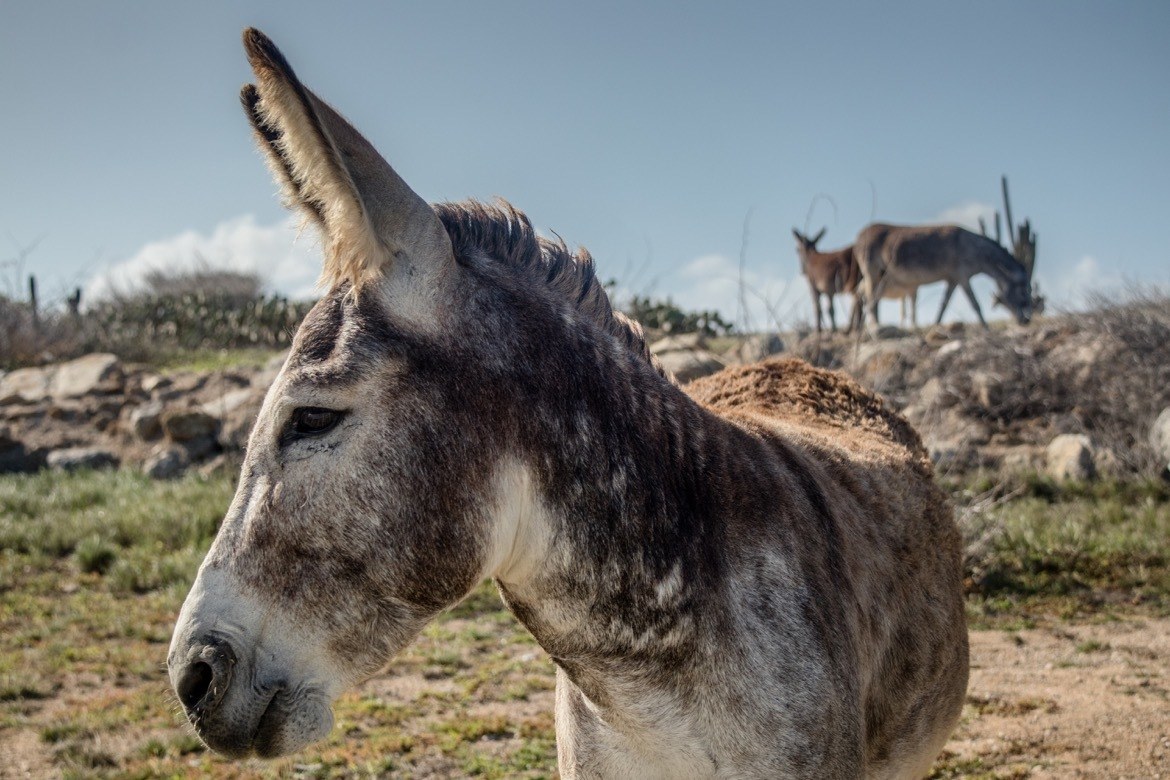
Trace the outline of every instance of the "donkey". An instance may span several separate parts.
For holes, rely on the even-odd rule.
[[[256,80],[241,95],[255,134],[290,202],[321,230],[327,292],[307,316],[264,402],[249,441],[237,492],[179,615],[168,656],[169,680],[202,740],[228,757],[287,755],[330,732],[332,700],[382,669],[427,623],[487,578],[557,665],[556,724],[560,772],[566,778],[922,777],[958,719],[967,680],[967,640],[961,587],[959,534],[918,437],[905,421],[849,379],[791,360],[738,368],[681,389],[654,364],[639,327],[612,309],[587,253],[537,236],[529,220],[506,203],[426,204],[340,115],[301,84],[275,45],[250,29],[243,40]]]
[[[971,276],[982,273],[992,276],[998,287],[994,302],[1009,308],[1019,324],[1028,324],[1034,312],[1030,274],[1027,268],[995,241],[954,225],[926,226],[899,226],[876,223],[861,229],[854,245],[854,252],[864,280],[863,288],[872,327],[877,327],[877,301],[891,288],[903,288],[945,281],[946,288],[936,321],[940,323],[955,288],[961,286],[984,329],[987,325],[970,283]]]
[[[847,293],[853,295],[854,299],[847,334],[861,326],[863,315],[861,272],[855,257],[852,245],[828,252],[820,252],[816,246],[825,233],[825,227],[814,237],[810,238],[793,227],[792,231],[797,243],[797,251],[802,273],[807,277],[814,305],[817,333],[822,333],[822,314],[820,302],[821,295],[826,296],[832,332],[836,331],[835,313],[833,299],[836,294]],[[904,288],[888,287],[882,291],[885,298],[901,300],[901,324],[906,325],[909,302],[909,324],[917,329],[917,285]]]

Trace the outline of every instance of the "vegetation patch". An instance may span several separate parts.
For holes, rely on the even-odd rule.
[[[227,762],[205,750],[183,718],[166,681],[165,660],[174,618],[234,491],[234,476],[156,481],[125,472],[0,476],[0,753],[23,744],[34,775],[85,777],[445,777],[534,778],[554,776],[556,755],[553,715],[554,666],[504,607],[493,585],[485,584],[435,622],[376,679],[341,697],[336,707],[336,727],[328,739],[281,763]],[[968,608],[974,625],[1018,630],[1049,620],[1104,621],[1123,613],[1165,614],[1170,605],[1170,491],[1159,481],[1058,485],[1031,474],[1006,482],[983,476],[950,485],[967,541]],[[969,699],[969,715],[1047,713],[1054,704],[1046,699]],[[1012,768],[983,766],[978,759],[942,758],[933,777],[1011,777]],[[1085,640],[1075,647],[1080,659],[1112,651],[1106,643]]]

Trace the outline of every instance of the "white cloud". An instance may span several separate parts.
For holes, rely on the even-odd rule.
[[[189,230],[166,239],[146,244],[132,256],[91,279],[86,285],[83,300],[98,300],[116,292],[130,292],[141,288],[145,277],[150,271],[194,268],[202,262],[210,267],[257,273],[268,289],[298,298],[306,298],[315,296],[315,281],[320,271],[320,247],[315,233],[308,229],[299,235],[294,217],[273,225],[259,225],[251,214],[219,223],[209,234]]]
[[[1053,280],[1049,274],[1044,273],[1044,267],[1038,264],[1037,276],[1043,291],[1051,296],[1052,302],[1062,307],[1073,309],[1083,308],[1089,301],[1090,296],[1094,294],[1108,294],[1116,292],[1125,287],[1125,278],[1117,272],[1103,270],[1098,260],[1093,255],[1083,255],[1069,271],[1058,276]]]
[[[988,231],[994,231],[995,207],[979,201],[968,201],[946,209],[939,213],[932,221],[936,223],[956,224],[975,232],[980,232],[979,220],[981,216],[985,220]],[[1002,228],[1006,235],[1006,225]]]
[[[683,309],[694,310],[717,310],[727,322],[734,322],[741,308],[738,262],[724,255],[712,254],[697,257],[684,265],[664,293]],[[743,275],[747,327],[754,330],[772,329],[793,324],[793,320],[808,316],[801,305],[805,299],[793,300],[794,281],[802,281],[800,277],[788,278],[745,267]]]

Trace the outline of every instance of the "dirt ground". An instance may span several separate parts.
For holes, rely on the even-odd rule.
[[[948,744],[937,777],[1110,778],[1170,778],[1170,619],[1131,618],[1107,623],[1066,625],[1058,622],[1019,632],[981,631],[971,632],[971,674],[967,704],[960,726]]]
[[[931,775],[936,778],[1170,778],[1170,618],[1129,617],[1102,622],[1070,624],[1054,621],[1021,631],[983,630],[971,632],[971,677],[963,719]],[[61,770],[50,761],[51,747],[31,729],[8,730],[0,741],[0,777],[54,777]],[[450,694],[459,700],[465,697],[460,689],[443,680],[408,672],[373,679],[360,690],[361,697],[406,702]],[[180,776],[287,777],[322,776],[320,765],[306,767],[296,758],[271,764],[253,760],[240,764],[192,760]],[[462,717],[498,717],[514,723],[539,717],[551,729],[552,694],[547,688],[522,701],[496,701],[471,707]],[[457,778],[468,773],[437,753],[411,765],[407,770],[386,772],[387,777]],[[350,776],[357,750],[369,744],[385,724],[369,734],[341,737],[339,760],[326,775]],[[131,754],[133,739],[120,746],[118,737],[106,736],[105,747],[115,754]],[[554,759],[549,755],[545,767],[527,777],[554,773]],[[539,650],[514,648],[529,653],[520,659],[531,665]],[[45,703],[49,708],[68,705],[64,699]]]

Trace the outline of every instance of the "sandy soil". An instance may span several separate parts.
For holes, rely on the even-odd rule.
[[[1020,632],[976,631],[971,633],[972,665],[967,705],[960,724],[936,767],[937,778],[1170,778],[1170,619],[1128,618],[1096,624],[1068,624],[1056,622]],[[50,749],[30,730],[16,729],[0,738],[0,777],[52,777],[58,773],[51,762]],[[379,678],[366,685],[394,699],[408,700],[422,688],[433,691],[443,686],[440,681],[404,676]],[[537,714],[536,709],[552,710],[551,692],[524,702],[492,703],[488,709],[514,719]],[[424,776],[452,777],[449,766]],[[128,745],[106,744],[115,754]],[[49,708],[67,702],[49,701]]]
[[[971,633],[971,672],[968,701],[961,724],[948,744],[942,765],[955,772],[949,776],[1060,778],[1170,778],[1170,619],[1130,619],[1094,625],[1056,623],[1020,632],[982,631]]]

